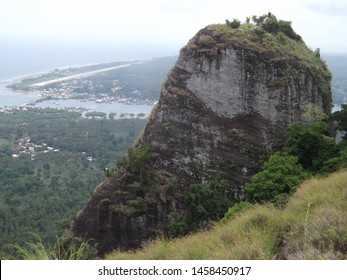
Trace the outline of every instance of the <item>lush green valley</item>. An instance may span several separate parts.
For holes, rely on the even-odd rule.
[[[80,114],[66,111],[49,109],[31,109],[27,111],[20,111],[10,114],[0,114],[0,232],[1,238],[0,249],[3,253],[5,258],[12,250],[7,244],[24,244],[30,237],[30,233],[38,233],[46,246],[51,245],[55,242],[56,236],[61,235],[79,210],[84,206],[94,188],[107,177],[104,168],[115,168],[117,160],[122,158],[146,123],[145,119],[91,119],[81,118]]]

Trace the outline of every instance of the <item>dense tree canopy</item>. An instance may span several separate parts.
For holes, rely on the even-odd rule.
[[[91,192],[105,177],[104,170],[107,166],[111,168],[116,166],[116,160],[122,158],[147,121],[142,119],[99,120],[93,119],[83,119],[76,113],[50,109],[34,109],[29,111],[17,112],[10,114],[0,114],[0,233],[1,238],[0,253],[7,248],[6,244],[24,244],[28,239],[28,232],[38,232],[45,245],[52,244],[69,224],[76,214],[85,204],[89,198]]]

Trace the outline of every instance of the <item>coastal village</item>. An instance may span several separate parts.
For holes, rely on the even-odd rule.
[[[17,112],[23,112],[31,110],[43,110],[40,103],[44,101],[50,101],[50,104],[57,105],[50,108],[52,108],[80,113],[80,117],[87,118],[101,119],[130,118],[146,118],[149,112],[143,113],[124,112],[112,113],[98,112],[88,107],[88,105],[98,103],[121,103],[129,105],[152,105],[155,103],[147,99],[141,98],[141,91],[136,89],[129,91],[123,90],[119,81],[113,78],[107,83],[92,79],[84,74],[77,75],[65,70],[56,70],[52,72],[38,77],[26,79],[19,82],[6,86],[16,92],[28,93],[35,97],[33,101],[28,102],[15,106],[10,106],[0,107],[0,114],[13,114]],[[59,153],[60,149],[52,147],[45,143],[36,143],[29,137],[23,137],[15,141],[12,152],[12,158],[15,159],[29,158],[34,161],[38,155],[54,153]],[[66,102],[70,100],[78,100],[83,103],[85,102],[86,106],[58,106],[75,102]],[[82,152],[83,156],[87,161],[92,162],[94,158]]]
[[[141,90],[134,88],[123,88],[120,81],[109,71],[129,66],[132,64],[126,64],[117,66],[85,72],[80,72],[84,69],[57,69],[52,72],[36,77],[25,79],[20,82],[7,86],[11,89],[24,92],[28,92],[38,97],[35,101],[22,105],[26,106],[34,105],[44,100],[51,99],[63,100],[68,99],[77,99],[83,101],[93,101],[97,103],[112,103],[114,102],[132,105],[134,104],[138,105],[145,104],[153,105],[154,101],[142,96]],[[79,70],[79,74],[75,73]]]
[[[18,86],[8,86],[11,88],[25,92],[29,92],[37,97],[37,99],[29,103],[24,103],[21,107],[33,106],[38,103],[50,99],[60,100],[73,99],[77,99],[85,102],[88,101],[93,101],[97,103],[122,103],[130,105],[137,104],[135,105],[148,104],[153,105],[154,102],[150,100],[141,98],[141,91],[137,90],[133,90],[129,93],[125,94],[121,91],[123,89],[118,85],[119,81],[117,80],[112,81],[112,86],[107,88],[102,84],[86,79],[78,79],[70,81],[60,82],[43,86],[36,86],[32,85],[18,88]]]
[[[130,105],[146,105],[153,106],[156,102],[144,97],[140,89],[132,88],[123,88],[120,82],[111,70],[130,66],[132,64],[124,64],[100,69],[100,65],[91,66],[84,68],[79,68],[57,69],[49,73],[36,77],[34,76],[6,86],[16,92],[28,93],[34,97],[32,101],[15,106],[9,107],[0,107],[0,113],[10,114],[19,111],[25,111],[31,108],[40,108],[42,102],[49,101],[50,107],[80,113],[81,117],[92,118],[140,118],[146,117],[149,112],[137,112],[137,113],[122,111],[107,114],[103,112],[97,112],[92,108],[90,108],[90,101],[92,104],[99,103],[110,104],[114,103]],[[78,106],[70,105],[77,102],[66,102],[76,100],[82,105]]]
[[[30,160],[35,160],[35,157],[39,154],[56,153],[60,152],[60,149],[57,149],[53,147],[48,146],[46,143],[43,143],[37,144],[32,141],[30,137],[20,138],[16,143],[17,147],[16,148],[16,153],[12,154],[12,158],[23,158],[28,156],[32,159]],[[86,154],[87,153],[81,153],[87,157],[86,158],[86,160],[91,162],[93,161],[93,157],[89,156],[86,156]]]
[[[12,113],[18,111],[25,111],[31,108],[38,108],[39,103],[48,100],[54,100],[53,105],[60,105],[60,100],[78,100],[82,103],[88,102],[103,103],[120,103],[128,105],[153,105],[156,103],[150,100],[141,98],[141,92],[138,90],[133,90],[130,94],[126,95],[122,92],[122,88],[118,85],[120,81],[116,80],[112,81],[112,86],[106,90],[105,85],[82,78],[61,82],[53,83],[48,85],[42,86],[27,85],[25,86],[19,84],[10,85],[9,88],[26,93],[27,92],[37,97],[33,101],[21,104],[21,105],[10,107],[0,107],[0,113]],[[77,107],[67,106],[59,109],[81,113],[81,117],[101,117],[93,113],[91,109],[87,108],[82,105]],[[146,116],[146,114],[142,112],[136,114],[125,112],[121,112],[117,117],[124,118],[130,118],[137,117],[141,118]],[[111,113],[111,117],[115,117],[118,113]],[[105,113],[101,118],[107,117]]]

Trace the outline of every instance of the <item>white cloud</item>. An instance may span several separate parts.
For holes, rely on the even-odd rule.
[[[270,11],[279,18],[292,21],[295,29],[311,46],[324,45],[329,37],[329,43],[343,46],[347,45],[341,37],[341,28],[347,26],[347,2],[339,0],[293,0],[289,1],[267,0],[260,1],[255,0],[137,0],[8,0],[1,0],[0,9],[0,35],[25,36],[47,38],[66,38],[76,40],[86,40],[121,41],[172,44],[181,47],[200,29],[211,23],[224,23],[225,19],[239,18],[243,22],[248,16],[265,14]]]
[[[340,16],[347,17],[347,3],[346,1],[336,0],[304,0],[304,3],[307,8],[314,12],[318,14],[334,16]]]

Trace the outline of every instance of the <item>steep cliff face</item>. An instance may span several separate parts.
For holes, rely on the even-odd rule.
[[[212,25],[203,29],[182,49],[176,64],[162,88],[160,100],[154,109],[142,134],[112,176],[96,189],[89,202],[76,218],[71,229],[74,236],[93,239],[100,254],[115,248],[126,249],[137,248],[144,242],[159,236],[176,236],[203,225],[206,221],[220,218],[231,204],[243,198],[243,186],[260,167],[269,154],[280,147],[285,139],[285,128],[295,122],[299,122],[305,105],[315,103],[329,113],[331,108],[330,74],[325,65],[301,40],[294,40],[282,34],[270,34],[253,27],[232,29],[224,25]]]

